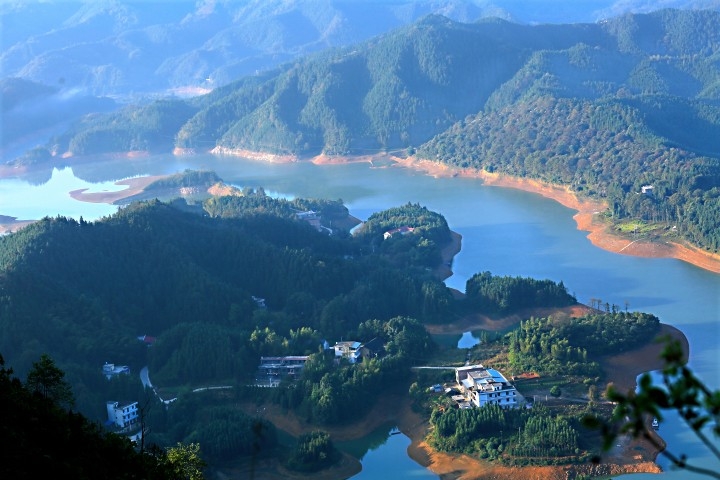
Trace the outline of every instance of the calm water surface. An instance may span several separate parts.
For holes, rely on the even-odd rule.
[[[241,187],[260,187],[283,196],[342,199],[353,215],[363,220],[375,212],[410,202],[419,204],[444,215],[451,229],[463,235],[462,249],[453,262],[454,275],[445,281],[448,286],[464,291],[467,279],[479,272],[562,281],[580,302],[587,303],[594,298],[620,306],[657,315],[661,320],[682,330],[691,344],[689,365],[712,389],[720,388],[720,276],[677,260],[639,258],[609,253],[593,246],[572,220],[573,211],[542,197],[517,190],[483,186],[479,180],[459,178],[433,178],[418,172],[397,167],[372,168],[367,164],[317,166],[307,163],[271,164],[228,157],[203,156],[178,158],[168,155],[133,160],[121,159],[99,165],[76,165],[72,169],[50,170],[29,177],[0,180],[0,214],[26,219],[62,215],[93,220],[114,212],[118,207],[80,202],[71,199],[67,192],[81,188],[97,191],[117,189],[113,181],[136,176],[175,173],[189,168],[214,170],[225,182]],[[378,445],[376,438],[367,438],[366,454],[362,455],[363,472],[354,478],[401,478],[423,474],[436,477],[407,458],[406,451],[409,440],[403,435],[386,436],[386,441]],[[676,416],[669,416],[660,429],[670,451],[686,454],[702,466],[720,470],[719,466]],[[633,479],[704,478],[672,470],[660,456],[658,462],[667,472],[660,475],[632,475]],[[457,336],[453,341],[472,342],[473,335]],[[381,477],[367,472],[386,472]]]

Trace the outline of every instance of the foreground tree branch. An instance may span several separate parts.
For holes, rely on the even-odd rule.
[[[609,423],[595,417],[586,417],[584,421],[589,428],[600,429],[603,436],[603,451],[608,451],[618,436],[627,434],[635,438],[642,437],[650,441],[667,458],[677,467],[696,473],[720,479],[720,473],[709,469],[688,463],[686,455],[669,452],[649,433],[647,423],[648,417],[662,421],[662,410],[676,410],[701,442],[720,461],[720,451],[706,434],[704,427],[712,425],[710,430],[715,437],[720,436],[720,391],[712,391],[686,366],[686,355],[679,341],[664,336],[660,341],[667,343],[660,356],[666,362],[662,372],[662,384],[656,385],[649,373],[642,374],[637,390],[624,393],[618,391],[612,385],[608,387],[606,394],[608,400],[617,403]]]

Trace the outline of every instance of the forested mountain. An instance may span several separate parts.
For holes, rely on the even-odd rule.
[[[131,204],[110,217],[91,223],[61,217],[41,220],[15,234],[0,238],[0,351],[9,364],[22,375],[42,353],[49,353],[89,398],[79,396],[83,408],[100,413],[106,401],[91,392],[102,382],[101,367],[104,362],[127,363],[135,372],[149,361],[154,377],[167,384],[194,383],[229,380],[243,383],[253,376],[261,355],[316,353],[323,339],[334,341],[353,333],[367,319],[388,319],[400,315],[437,322],[452,307],[449,289],[426,272],[425,265],[406,263],[401,271],[379,255],[359,254],[370,250],[364,240],[319,231],[304,220],[285,214],[292,202],[255,196],[229,197],[221,217],[214,201],[208,200],[208,213],[200,215],[156,201]],[[304,200],[297,205],[313,206],[339,217],[342,205]],[[136,337],[149,334],[159,339],[147,359],[147,350]],[[264,299],[264,308],[259,308],[253,297]]]
[[[586,101],[603,107],[603,102],[623,100],[642,110],[635,120],[637,130],[647,130],[660,140],[695,152],[717,155],[717,146],[697,138],[717,128],[716,111],[718,73],[714,58],[718,49],[719,12],[664,10],[650,14],[619,17],[597,24],[523,26],[495,19],[465,25],[434,14],[414,24],[352,47],[327,50],[261,75],[248,77],[189,101],[164,100],[148,106],[133,107],[112,116],[89,119],[57,141],[57,147],[78,154],[157,147],[168,149],[169,136],[175,135],[174,147],[208,149],[213,147],[240,148],[304,155],[321,153],[348,154],[390,148],[417,147],[471,115],[500,112],[503,108],[520,108],[526,103],[544,98]],[[664,106],[680,112],[687,106],[685,115],[704,130],[668,128],[668,121],[663,122]],[[613,117],[600,126],[611,127],[620,120]],[[104,144],[108,136],[118,137],[117,143]]]
[[[720,12],[664,10],[642,15],[627,15],[592,24],[526,26],[495,19],[466,24],[435,15],[350,48],[328,50],[261,75],[248,77],[191,100],[163,100],[150,105],[131,107],[112,115],[89,118],[52,142],[52,150],[81,154],[137,149],[168,151],[175,147],[192,151],[238,149],[305,156],[366,154],[394,149],[458,167],[530,177],[571,187],[575,192],[608,200],[612,220],[633,219],[662,225],[673,240],[685,239],[714,253],[720,248],[720,103],[720,71],[716,60],[720,52]]]
[[[305,199],[272,199],[260,191],[248,190],[233,196],[208,198],[201,207],[190,208],[182,202],[134,201],[113,215],[91,223],[62,217],[45,218],[0,239],[0,350],[2,357],[22,378],[44,354],[55,360],[75,392],[77,410],[96,422],[105,420],[107,399],[119,398],[140,400],[151,435],[148,442],[170,447],[178,442],[202,444],[204,459],[219,461],[252,454],[256,422],[236,408],[237,401],[274,402],[318,426],[362,418],[383,391],[406,388],[412,365],[425,362],[437,347],[423,324],[449,321],[462,312],[450,291],[428,268],[450,237],[446,221],[440,214],[411,203],[372,214],[366,229],[356,236],[336,226],[347,225],[348,212],[340,201]],[[309,355],[300,379],[275,389],[253,387],[261,356]],[[322,345],[348,338],[375,345],[373,354],[358,365],[336,361],[335,352]],[[557,303],[543,301],[542,305],[563,306],[570,299],[564,286],[528,280],[517,285],[533,299],[549,288],[561,291]],[[147,365],[154,384],[179,399],[169,409],[144,388],[136,374]],[[102,368],[106,362],[129,366],[132,374],[106,380]],[[312,211],[328,217],[335,230],[312,224],[303,214]],[[218,396],[195,390],[208,385],[230,385],[232,392]],[[263,425],[264,448],[272,448],[276,441],[273,425]],[[386,238],[380,233],[404,227],[413,228],[397,238]],[[344,407],[360,396],[365,400],[349,410]],[[140,339],[155,338],[150,347]]]
[[[438,13],[458,21],[471,22],[483,17],[494,16],[524,23],[563,23],[598,20],[623,13],[645,11],[647,7],[643,1],[588,0],[576,5],[570,2],[558,9],[555,1],[496,2],[490,1],[438,0],[264,0],[162,1],[107,0],[90,2],[78,0],[5,0],[0,3],[1,44],[0,67],[3,76],[17,77],[62,89],[67,94],[140,98],[149,94],[172,92],[183,95],[202,89],[216,88],[236,79],[322,49],[356,43],[417,20],[430,13]],[[712,5],[714,0],[671,0],[663,2],[667,7],[692,8]]]

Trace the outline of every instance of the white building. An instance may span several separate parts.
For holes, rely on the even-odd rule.
[[[514,408],[518,406],[518,401],[519,395],[515,387],[497,370],[490,368],[486,368],[482,365],[471,365],[462,367],[456,368],[456,380],[465,394],[465,395],[474,406],[481,407],[490,404],[496,404],[504,408]]]
[[[103,366],[103,373],[108,380],[117,375],[124,374],[129,374],[130,370],[129,366],[123,365],[117,365],[110,363],[106,362]]]
[[[397,228],[384,232],[383,236],[384,240],[391,238],[395,235],[399,234],[401,235],[405,235],[413,232],[414,231],[414,227],[404,226]]]
[[[361,351],[362,343],[355,341],[342,341],[336,343],[333,348],[335,352],[336,359],[347,358],[350,363],[356,363],[359,359],[361,355]]]
[[[107,404],[108,421],[117,427],[123,429],[130,428],[139,422],[138,406],[138,402],[128,402],[108,401]]]

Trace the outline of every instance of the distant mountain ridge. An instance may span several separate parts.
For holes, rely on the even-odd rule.
[[[100,150],[168,149],[168,137],[161,142],[152,136],[156,123],[181,125],[162,134],[174,134],[174,147],[210,149],[214,146],[299,154],[347,154],[359,149],[403,148],[420,145],[460,120],[484,110],[495,110],[542,95],[593,100],[663,95],[704,103],[709,122],[714,122],[712,111],[719,95],[720,77],[714,57],[720,46],[720,12],[667,10],[651,14],[623,16],[598,24],[525,26],[494,19],[467,25],[433,14],[414,24],[351,47],[323,51],[261,75],[250,76],[185,102],[166,100],[144,107],[142,116],[133,107],[109,117],[93,118],[59,140],[59,146],[81,155]],[[98,145],[93,136],[106,137],[109,132],[105,122],[109,122],[120,140],[114,139],[112,145]]]
[[[222,0],[197,2],[188,0],[134,2],[125,0],[83,1],[50,0],[46,1],[7,1],[0,3],[0,24],[2,28],[0,67],[3,76],[12,76],[88,95],[136,98],[143,95],[165,93],[173,89],[178,93],[218,87],[245,75],[273,68],[279,64],[326,48],[350,45],[416,21],[428,14],[435,13],[465,23],[488,17],[495,17],[526,24],[592,22],[630,12],[647,12],[650,7],[643,1],[590,0],[581,2],[564,2],[560,8],[555,1],[427,0],[362,1],[358,0],[256,0],[246,1]],[[664,7],[720,9],[719,0],[671,0],[662,2]]]

